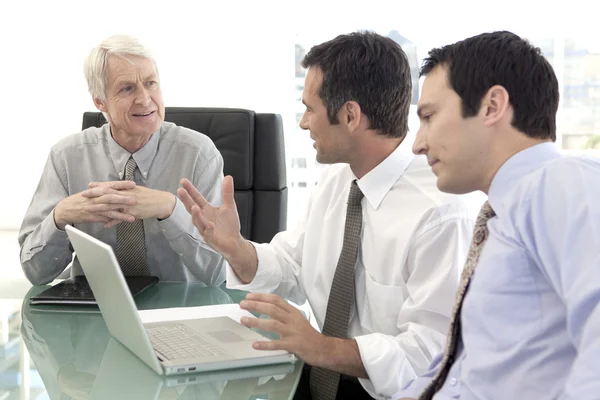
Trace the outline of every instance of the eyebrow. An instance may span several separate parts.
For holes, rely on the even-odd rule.
[[[135,81],[132,81],[128,79],[124,80],[117,80],[115,84],[116,86],[129,85],[135,85]],[[157,79],[158,75],[154,73],[144,78],[144,81],[152,80]]]

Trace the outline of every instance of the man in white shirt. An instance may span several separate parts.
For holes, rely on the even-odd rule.
[[[178,193],[206,242],[225,257],[229,264],[227,275],[228,287],[263,293],[252,293],[240,304],[243,308],[269,315],[272,319],[247,319],[244,324],[280,333],[281,340],[253,344],[258,349],[284,349],[293,352],[308,365],[295,398],[340,398],[387,398],[426,369],[433,355],[442,349],[458,281],[466,255],[480,201],[475,198],[472,206],[462,197],[443,194],[436,189],[436,180],[424,158],[411,154],[412,140],[406,140],[411,90],[410,66],[402,49],[392,40],[370,32],[343,35],[312,48],[303,61],[303,66],[308,68],[303,96],[306,111],[299,125],[311,133],[319,163],[336,164],[326,171],[312,194],[304,220],[293,230],[279,233],[269,244],[250,243],[242,238],[233,196],[233,178],[226,177],[223,184],[223,207],[211,207],[186,179]],[[349,194],[357,192],[356,185],[364,197],[351,207],[359,206],[359,244],[353,253],[349,293],[339,292],[338,273],[347,263],[344,256],[351,234]],[[308,300],[320,329],[326,332],[336,319],[346,324],[343,335],[322,334],[315,330],[301,313],[278,296],[300,303]],[[348,319],[335,313],[340,295],[350,300]],[[317,384],[312,373],[324,370],[336,372]],[[334,385],[333,395],[322,394],[322,383]]]

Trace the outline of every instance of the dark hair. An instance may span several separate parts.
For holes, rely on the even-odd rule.
[[[431,50],[420,71],[420,76],[426,75],[438,65],[442,65],[448,68],[448,77],[450,85],[462,100],[462,113],[464,118],[473,116],[480,110],[482,98],[493,85],[500,85],[508,91],[510,103],[515,112],[511,125],[529,137],[556,140],[556,115],[559,99],[558,82],[552,67],[542,54],[539,48],[532,46],[529,42],[510,32],[498,31],[474,36],[453,44]]]
[[[328,119],[331,124],[338,124],[337,113],[347,101],[356,101],[360,106],[362,111],[369,119],[371,128],[386,136],[402,138],[408,132],[408,115],[411,99],[411,82],[410,67],[406,55],[399,45],[391,39],[372,32],[365,31],[342,35],[312,48],[302,61],[302,66],[306,68],[317,66],[323,73],[323,80],[319,94],[327,109]]]

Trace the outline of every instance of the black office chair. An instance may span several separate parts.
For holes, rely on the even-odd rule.
[[[244,237],[255,242],[269,242],[276,233],[286,229],[288,191],[286,185],[286,171],[283,129],[281,116],[277,114],[265,114],[243,109],[166,107],[165,120],[202,133],[211,138],[224,159],[224,175],[233,175],[235,190],[234,194],[241,223],[241,232]],[[83,129],[93,126],[100,127],[106,122],[101,112],[85,112],[83,118]]]

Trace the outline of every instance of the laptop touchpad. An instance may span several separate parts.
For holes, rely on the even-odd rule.
[[[208,332],[208,335],[209,334],[216,339],[221,342],[228,343],[239,342],[244,341],[244,339],[236,334],[236,333],[229,331],[214,331],[212,332]]]

